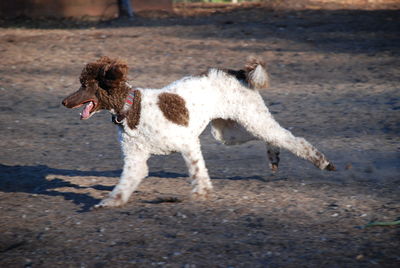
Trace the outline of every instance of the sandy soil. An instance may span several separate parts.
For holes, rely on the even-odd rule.
[[[0,267],[386,267],[399,267],[400,227],[361,228],[369,222],[395,220],[400,216],[400,24],[398,11],[271,11],[255,8],[190,18],[138,19],[134,21],[118,21],[97,23],[47,22],[10,22],[0,29],[0,135]],[[155,156],[149,162],[151,173],[125,207],[114,209],[89,210],[92,206],[109,192],[118,179],[122,163],[115,129],[108,114],[104,112],[87,121],[79,121],[79,111],[67,110],[60,105],[61,99],[78,87],[78,76],[84,64],[103,55],[125,58],[130,64],[132,84],[139,87],[161,87],[185,75],[199,73],[210,66],[240,68],[249,54],[258,54],[268,61],[272,82],[272,88],[263,94],[266,103],[282,125],[313,143],[337,165],[338,172],[323,172],[286,152],[281,153],[281,170],[274,175],[268,170],[265,147],[257,141],[227,148],[214,141],[207,130],[202,137],[203,151],[216,192],[210,200],[200,202],[190,199],[190,185],[181,155]]]

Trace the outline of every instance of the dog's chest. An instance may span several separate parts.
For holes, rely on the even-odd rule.
[[[182,150],[183,145],[189,143],[189,137],[194,136],[189,134],[190,130],[188,127],[179,125],[170,121],[171,120],[166,119],[162,112],[154,102],[148,103],[144,100],[142,103],[139,123],[135,129],[130,128],[126,122],[124,122],[122,127],[120,127],[120,139],[123,146],[127,147],[131,147],[136,150],[144,150],[151,154],[159,154],[163,155]]]
[[[120,127],[120,141],[124,152],[137,151],[144,151],[150,154],[163,155],[169,154],[173,152],[180,151],[183,144],[187,143],[185,137],[178,138],[170,135],[164,131],[155,131],[151,128],[143,127],[139,126],[136,130],[130,130],[126,131]]]

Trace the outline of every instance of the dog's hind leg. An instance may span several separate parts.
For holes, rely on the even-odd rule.
[[[188,169],[190,177],[192,181],[193,190],[192,191],[193,196],[202,198],[206,197],[211,193],[212,189],[212,184],[208,174],[208,172],[201,152],[199,139],[185,146],[185,147],[181,152],[184,160]]]
[[[266,107],[260,95],[256,97],[254,95],[248,99],[248,103],[253,103],[244,109],[239,107],[238,106],[232,114],[233,119],[237,121],[241,124],[252,134],[258,138],[274,146],[280,147],[288,150],[294,154],[311,162],[317,167],[321,169],[331,170],[335,170],[334,165],[329,162],[324,155],[303,138],[296,137],[289,131],[280,126],[275,120]]]
[[[327,160],[325,156],[307,141],[303,138],[299,137],[295,137],[291,132],[283,128],[273,119],[271,115],[263,115],[255,119],[249,118],[246,121],[246,125],[249,131],[261,139],[275,146],[284,148],[288,150],[294,154],[311,162],[317,167],[321,169],[331,170],[335,170],[335,167]]]
[[[95,208],[108,207],[117,207],[123,205],[128,202],[129,199],[134,190],[137,188],[140,183],[148,174],[148,167],[146,162],[149,157],[149,155],[145,153],[138,153],[134,154],[131,154],[124,157],[124,165],[120,180],[106,199],[103,199],[100,203],[95,206]]]

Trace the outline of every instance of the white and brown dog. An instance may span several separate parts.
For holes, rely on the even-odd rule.
[[[286,149],[298,156],[308,160],[320,169],[335,170],[334,166],[315,148],[304,139],[294,136],[276,122],[266,106],[258,90],[269,87],[269,79],[263,62],[255,58],[249,59],[243,70],[236,71],[232,70],[211,69],[203,75],[185,77],[161,89],[147,89],[135,88],[127,83],[128,65],[123,61],[102,57],[97,61],[86,65],[80,76],[81,88],[63,100],[63,105],[71,109],[85,105],[81,114],[81,119],[88,119],[96,112],[103,109],[109,110],[113,115],[114,121],[119,124],[120,139],[124,158],[123,171],[119,182],[107,198],[101,201],[96,207],[112,207],[124,205],[140,183],[148,174],[147,159],[153,154],[168,154],[172,152],[180,152],[186,162],[193,185],[193,194],[203,196],[212,191],[212,186],[200,147],[199,136],[211,121],[212,133],[215,138],[225,144],[239,144],[256,138],[266,142],[272,170],[277,170],[279,159],[279,147]]]

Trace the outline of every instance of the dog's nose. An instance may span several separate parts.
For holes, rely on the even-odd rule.
[[[65,99],[62,101],[62,105],[67,106],[67,99]]]

